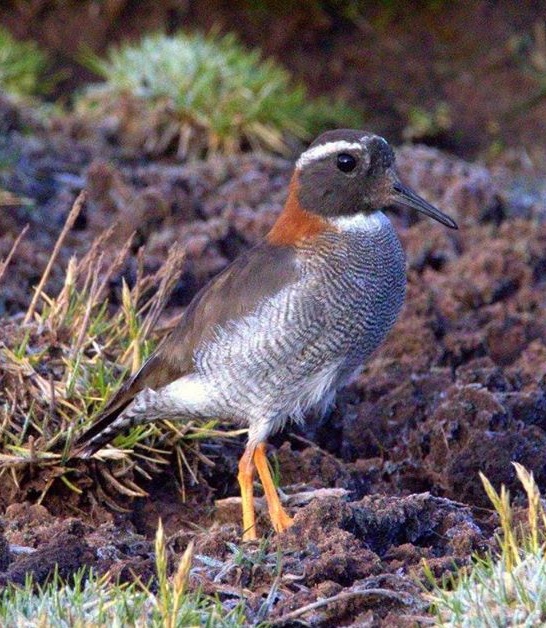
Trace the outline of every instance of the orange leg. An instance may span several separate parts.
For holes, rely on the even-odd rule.
[[[256,533],[255,514],[253,496],[253,480],[255,469],[253,458],[254,453],[251,449],[247,448],[244,453],[239,462],[238,480],[240,487],[242,501],[243,521],[243,541],[255,540],[257,537]]]
[[[293,524],[293,519],[287,514],[282,505],[272,479],[266,456],[264,443],[259,443],[256,448],[253,455],[253,461],[258,472],[264,491],[272,524],[276,532],[282,532]]]

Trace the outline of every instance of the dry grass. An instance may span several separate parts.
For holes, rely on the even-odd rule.
[[[525,526],[515,524],[508,491],[503,485],[499,494],[481,473],[481,478],[488,496],[500,518],[501,532],[498,538],[499,553],[476,558],[470,570],[463,570],[445,580],[441,585],[435,582],[430,570],[428,575],[434,586],[430,598],[438,626],[454,628],[493,628],[499,626],[537,627],[546,625],[546,509],[532,474],[519,464],[514,463],[517,475],[528,497],[527,522]]]
[[[81,259],[72,258],[67,266],[63,287],[54,298],[46,293],[46,285],[58,253],[84,202],[84,196],[80,195],[68,217],[24,319],[5,319],[0,322],[0,475],[2,483],[9,479],[20,489],[29,477],[47,468],[47,480],[38,501],[42,501],[55,482],[61,481],[76,492],[82,492],[68,454],[75,435],[89,425],[127,373],[136,371],[151,351],[157,339],[154,329],[166,302],[180,274],[184,254],[176,247],[172,247],[168,258],[155,274],[145,275],[142,249],[138,254],[136,277],[131,288],[123,281],[121,304],[108,303],[110,282],[120,274],[130,253],[131,238],[122,246],[113,260],[105,259],[105,243],[111,235],[110,230],[97,239]],[[199,450],[199,439],[231,435],[214,429],[214,424],[199,425],[163,422],[139,428],[116,439],[114,445],[98,452],[97,456],[115,461],[96,466],[113,493],[133,497],[145,495],[134,478],[149,478],[168,462],[174,448],[181,478],[189,473],[196,480],[196,463],[213,464]],[[0,263],[0,275],[7,270],[9,258]],[[115,503],[105,494],[99,496],[115,508]]]

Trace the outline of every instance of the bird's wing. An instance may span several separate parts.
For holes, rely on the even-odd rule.
[[[83,450],[87,442],[99,434],[114,421],[140,391],[146,388],[156,390],[193,371],[195,351],[230,321],[252,312],[264,300],[274,295],[289,283],[296,281],[299,276],[299,265],[296,251],[293,247],[275,246],[264,241],[237,258],[198,293],[189,305],[177,327],[164,339],[138,372],[125,382],[114,395],[92,426],[74,444],[76,452]]]

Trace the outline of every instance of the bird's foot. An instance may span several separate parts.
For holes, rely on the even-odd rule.
[[[257,540],[256,526],[254,525],[249,528],[243,530],[242,541],[244,542],[253,541]]]
[[[272,523],[274,530],[278,533],[282,532],[292,526],[294,520],[287,514],[285,510],[281,508],[270,513]]]

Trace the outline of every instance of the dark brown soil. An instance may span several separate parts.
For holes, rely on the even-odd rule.
[[[136,500],[117,496],[118,512],[97,497],[93,465],[80,466],[74,473],[87,488],[80,497],[60,483],[37,505],[45,480],[39,473],[18,487],[7,481],[0,486],[0,582],[22,583],[27,572],[43,583],[56,566],[65,578],[85,564],[128,581],[135,573],[145,582],[154,574],[153,539],[159,517],[165,526],[174,563],[192,537],[197,545],[191,585],[216,594],[228,605],[246,596],[249,622],[267,619],[289,624],[294,611],[321,598],[348,594],[303,616],[311,625],[410,626],[427,612],[421,589],[424,557],[438,578],[491,544],[496,523],[477,474],[482,470],[497,488],[506,483],[517,501],[523,500],[511,462],[517,461],[533,471],[540,488],[546,491],[546,187],[516,152],[503,152],[493,166],[467,162],[427,146],[404,146],[397,151],[401,178],[460,222],[456,233],[406,212],[390,211],[407,253],[409,281],[406,305],[395,328],[354,385],[341,392],[327,417],[309,417],[304,431],[291,427],[271,441],[270,452],[276,459],[295,523],[284,535],[272,536],[266,516],[260,516],[260,531],[269,538],[263,547],[250,543],[243,559],[234,555],[241,533],[236,473],[244,440],[203,444],[203,451],[216,465],[198,467],[199,484],[188,483],[183,501],[174,464],[144,486],[150,497]],[[47,290],[56,292],[71,254],[82,251],[111,224],[118,225],[106,248],[106,264],[133,231],[137,232],[136,246],[145,245],[145,267],[156,270],[175,241],[186,251],[185,266],[168,308],[169,315],[187,305],[194,293],[231,260],[265,234],[282,207],[291,170],[290,162],[252,154],[195,164],[119,160],[115,148],[79,140],[69,120],[45,128],[35,114],[2,98],[0,102],[0,177],[3,187],[34,200],[34,208],[13,205],[0,212],[0,259],[4,258],[25,222],[31,226],[3,280],[0,295],[1,339],[21,332],[16,317],[26,307],[69,208],[82,186],[90,193],[85,210],[63,248]],[[401,129],[403,114],[416,96],[406,85],[418,85],[432,104],[445,97],[453,107],[455,124],[446,143],[466,155],[483,149],[498,136],[538,147],[543,121],[535,115],[491,134],[482,128],[529,86],[504,47],[510,35],[531,28],[535,4],[524,4],[516,20],[508,3],[473,3],[458,14],[447,2],[445,29],[429,14],[394,16],[386,26],[370,20],[345,31],[330,17],[296,44],[291,21],[285,35],[274,25],[271,47],[289,45],[285,61],[309,78],[316,92],[337,67],[338,91],[376,104],[373,130]],[[452,41],[461,42],[462,52],[448,72],[434,56],[427,58],[425,31],[443,60]],[[487,31],[488,53],[482,58],[462,27],[477,16],[488,24],[472,32],[477,39]],[[119,299],[122,278],[134,281],[136,265],[134,257],[112,283],[110,299]],[[330,60],[315,70],[301,48],[305,46]],[[363,31],[367,42],[378,55],[358,53]],[[504,91],[493,101],[487,98],[497,80]],[[469,49],[474,50],[476,62],[467,68]],[[20,24],[20,35],[28,34],[29,22]],[[245,26],[245,37],[252,42],[252,26]],[[422,42],[413,57],[404,52]],[[358,80],[372,75],[365,90]],[[400,71],[382,73],[385,64]]]
[[[45,485],[39,474],[18,488],[7,483],[0,497],[5,506],[4,537],[12,547],[11,555],[1,543],[2,581],[21,582],[28,571],[42,583],[58,563],[64,577],[86,564],[128,580],[134,572],[145,580],[154,573],[152,538],[161,516],[176,556],[194,536],[200,557],[195,570],[195,583],[227,600],[247,590],[249,620],[261,618],[262,606],[275,581],[278,591],[267,617],[279,619],[321,597],[349,594],[308,616],[316,625],[347,624],[365,620],[387,627],[402,617],[414,618],[426,611],[418,580],[423,577],[421,559],[425,557],[438,577],[491,543],[494,521],[477,473],[482,470],[498,488],[502,481],[519,497],[512,460],[532,469],[541,488],[546,487],[546,326],[543,270],[546,266],[546,232],[541,201],[526,190],[524,212],[510,170],[491,171],[424,147],[404,147],[397,154],[402,178],[457,219],[461,229],[454,233],[404,212],[392,213],[408,256],[409,284],[406,304],[396,328],[356,383],[339,394],[335,407],[323,420],[310,415],[305,432],[288,430],[272,444],[288,494],[332,488],[346,489],[343,495],[316,498],[307,505],[293,506],[295,528],[269,541],[269,553],[261,564],[235,564],[232,546],[240,538],[239,503],[215,500],[237,495],[236,470],[243,443],[204,445],[204,453],[215,462],[215,468],[200,468],[200,484],[187,486],[183,503],[173,468],[144,486],[151,497],[134,501],[118,496],[117,502],[126,512],[115,512],[94,496],[93,468],[81,467],[76,476],[88,488],[80,498],[60,483],[40,506],[33,503]],[[134,228],[146,250],[146,266],[151,270],[161,263],[175,239],[187,251],[186,266],[169,308],[184,307],[197,289],[241,251],[266,233],[282,205],[291,167],[286,161],[250,155],[185,166],[156,163],[133,165],[111,161],[66,136],[56,135],[54,155],[45,131],[36,128],[32,141],[15,131],[12,140],[36,167],[66,169],[79,158],[77,181],[66,179],[51,186],[51,196],[31,214],[4,213],[4,255],[24,219],[30,218],[32,235],[17,253],[10,273],[4,280],[4,308],[15,313],[29,301],[29,288],[45,263],[53,239],[81,183],[90,191],[85,213],[63,251],[51,287],[53,291],[71,252],[79,251],[116,220],[120,223],[109,245],[112,255]],[[276,581],[275,546],[283,550],[281,581]],[[260,517],[261,532],[270,535],[267,516]],[[130,266],[124,272],[129,282],[134,272]],[[111,297],[115,299],[119,285],[114,281]],[[364,589],[381,590],[371,596]]]

